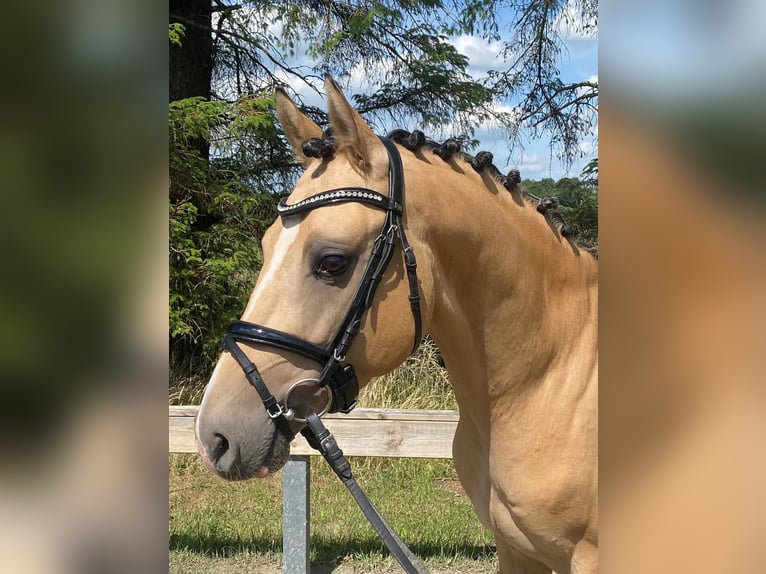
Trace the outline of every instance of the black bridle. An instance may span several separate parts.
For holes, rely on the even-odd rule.
[[[406,237],[402,222],[404,211],[404,180],[401,158],[395,146],[389,139],[380,137],[389,155],[389,197],[369,189],[353,187],[333,189],[316,194],[291,206],[283,198],[278,205],[278,215],[283,218],[294,216],[322,207],[350,202],[362,203],[384,211],[386,215],[382,228],[374,243],[369,261],[350,308],[330,343],[323,347],[293,335],[272,328],[243,321],[233,322],[224,338],[223,345],[243,369],[248,380],[258,393],[269,416],[289,441],[296,435],[288,423],[296,418],[286,402],[291,388],[280,403],[268,389],[254,363],[249,360],[237,343],[243,343],[267,346],[299,354],[323,365],[318,379],[306,379],[295,384],[308,381],[329,390],[331,401],[326,411],[348,413],[355,407],[359,389],[358,381],[351,364],[343,364],[354,339],[359,331],[364,313],[371,306],[377,289],[396,248],[397,237],[401,243],[410,292],[409,299],[414,321],[414,340],[412,352],[420,345],[422,325],[415,255]]]
[[[359,331],[364,313],[371,306],[377,289],[396,249],[397,237],[401,243],[410,292],[409,299],[414,321],[414,338],[412,353],[419,347],[422,336],[422,324],[415,255],[406,237],[402,222],[404,211],[404,180],[401,158],[395,146],[389,139],[380,137],[389,155],[389,197],[367,188],[339,188],[319,193],[290,206],[283,198],[278,205],[278,213],[283,218],[300,214],[325,206],[349,202],[363,203],[386,212],[384,224],[374,243],[370,257],[351,306],[331,342],[325,348],[293,335],[264,326],[242,321],[233,322],[222,344],[242,368],[248,380],[258,393],[270,418],[290,442],[295,436],[289,421],[296,420],[307,423],[301,432],[311,446],[320,452],[351,493],[367,518],[401,566],[410,574],[427,574],[426,570],[386,522],[361,489],[354,478],[349,464],[332,435],[321,422],[320,416],[326,412],[350,412],[356,404],[359,386],[352,364],[343,364],[355,337]],[[323,365],[318,379],[303,379],[292,384],[280,403],[268,389],[256,367],[239,346],[239,342],[267,346],[299,354]],[[320,413],[309,412],[302,420],[289,407],[289,396],[293,389],[304,383],[317,385],[329,391],[328,406]]]

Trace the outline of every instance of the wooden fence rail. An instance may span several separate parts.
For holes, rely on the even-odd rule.
[[[373,409],[358,408],[346,415],[330,414],[323,417],[324,423],[333,434],[344,453],[349,456],[358,456],[432,458],[452,458],[452,441],[458,421],[458,413],[453,411]],[[319,454],[309,447],[302,436],[298,434],[291,446],[291,458],[283,470],[283,565],[285,574],[309,574],[310,523],[310,456]],[[198,406],[170,406],[169,411],[169,453],[195,453],[194,423]]]

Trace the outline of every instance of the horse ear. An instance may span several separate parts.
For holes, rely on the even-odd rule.
[[[315,123],[302,113],[282,88],[277,88],[275,97],[276,99],[276,108],[277,116],[282,126],[284,132],[297,158],[305,165],[311,160],[305,156],[302,151],[302,143],[311,138],[319,138],[322,134],[322,129]]]
[[[332,128],[338,152],[346,154],[353,165],[363,173],[369,173],[375,163],[376,158],[386,158],[385,150],[381,142],[358,112],[349,104],[338,85],[328,74],[325,78],[325,87],[328,100],[328,111],[329,121]]]

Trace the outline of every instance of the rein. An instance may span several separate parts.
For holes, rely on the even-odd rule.
[[[404,211],[404,174],[399,152],[388,138],[379,137],[389,155],[389,197],[369,189],[354,187],[334,189],[316,194],[291,206],[283,198],[278,205],[278,215],[283,218],[301,214],[322,207],[350,202],[362,203],[386,212],[384,223],[373,245],[369,261],[350,307],[331,342],[325,348],[300,338],[265,326],[243,321],[233,322],[224,338],[223,346],[239,364],[251,385],[256,389],[269,416],[283,435],[291,442],[296,434],[289,424],[294,421],[307,424],[300,432],[311,447],[319,451],[350,492],[391,553],[408,574],[423,574],[427,571],[381,516],[354,479],[349,464],[332,435],[319,418],[327,412],[349,413],[356,405],[359,384],[352,365],[344,364],[347,353],[360,329],[364,314],[371,306],[377,289],[396,249],[398,238],[403,252],[410,294],[409,298],[414,324],[413,354],[422,340],[422,323],[415,255],[406,237],[402,222]],[[293,383],[280,403],[268,389],[255,365],[240,348],[238,342],[269,346],[301,355],[323,365],[318,379],[304,379]],[[304,384],[316,385],[328,393],[327,406],[319,413],[311,412],[301,419],[289,405],[291,391]]]

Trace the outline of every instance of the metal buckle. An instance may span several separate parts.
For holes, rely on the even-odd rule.
[[[266,409],[268,416],[272,419],[276,419],[286,414],[287,411],[285,411],[280,403],[276,403],[270,407]],[[272,412],[272,408],[276,407],[276,412]]]

